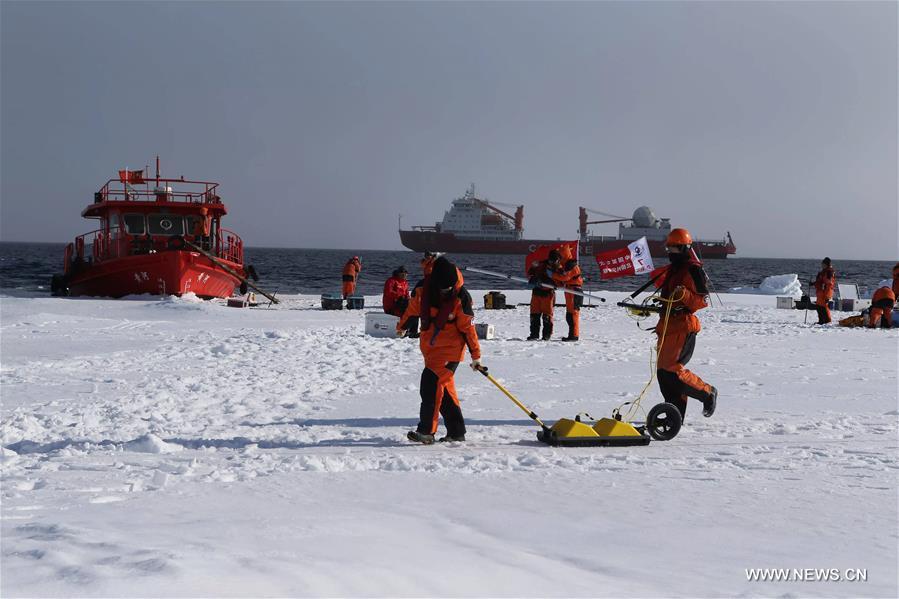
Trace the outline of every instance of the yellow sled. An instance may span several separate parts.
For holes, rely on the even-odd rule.
[[[579,415],[573,419],[561,419],[549,428],[539,417],[516,398],[489,373],[485,366],[477,369],[542,428],[537,434],[538,440],[552,446],[572,447],[581,446],[625,446],[646,445],[650,444],[650,437],[646,432],[645,427],[636,427],[620,420],[609,418],[601,418],[592,425],[582,422]]]

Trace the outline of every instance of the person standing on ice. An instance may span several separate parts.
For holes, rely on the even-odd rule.
[[[344,299],[355,293],[357,279],[359,274],[361,271],[361,259],[357,256],[353,256],[344,266],[342,274],[342,291]]]
[[[561,255],[558,250],[553,249],[549,253],[547,259],[535,262],[529,267],[527,272],[532,291],[530,306],[530,334],[527,340],[536,340],[541,338],[540,333],[541,321],[543,326],[542,340],[546,341],[551,338],[553,330],[553,315],[555,296],[554,290],[555,284],[552,278],[552,273],[560,267]],[[541,284],[550,285],[549,289]]]
[[[425,444],[434,444],[440,415],[444,420],[447,433],[440,441],[465,441],[466,428],[454,382],[454,374],[467,349],[471,356],[471,368],[477,370],[480,366],[480,348],[473,321],[472,297],[463,285],[463,278],[458,268],[443,256],[434,261],[432,270],[411,300],[404,318],[417,317],[421,318],[420,348],[425,362],[420,383],[420,418],[416,429],[407,433],[408,440]],[[398,330],[406,330],[402,321]]]
[[[685,367],[693,355],[697,333],[702,329],[699,320],[694,313],[708,305],[707,278],[701,264],[692,252],[692,238],[686,229],[674,228],[666,239],[666,247],[670,264],[655,281],[663,300],[672,304],[666,321],[665,307],[655,328],[658,339],[657,376],[661,392],[666,402],[674,404],[684,418],[687,405],[687,396],[703,402],[703,416],[710,417],[716,409],[717,390]]]
[[[409,301],[408,272],[404,266],[401,266],[392,272],[392,276],[385,282],[382,299],[383,308],[385,313],[401,317],[408,306]]]
[[[825,257],[822,261],[822,269],[817,275],[813,283],[816,293],[816,309],[818,316],[818,324],[823,325],[831,322],[831,314],[828,303],[833,298],[833,291],[836,286],[835,272],[831,265],[831,258]]]
[[[583,278],[581,269],[576,258],[571,256],[570,246],[562,246],[562,252],[566,255],[562,256],[561,265],[551,276],[555,284],[581,293],[583,285]],[[568,335],[562,338],[563,341],[579,341],[579,331],[580,309],[583,304],[583,297],[566,292],[565,296],[566,312],[566,321],[568,325]]]

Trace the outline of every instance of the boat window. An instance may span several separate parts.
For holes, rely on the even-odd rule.
[[[123,217],[126,232],[131,235],[143,235],[146,231],[144,216],[143,214],[124,214]]]
[[[150,235],[184,235],[184,225],[182,216],[168,214],[150,214],[148,217],[148,227]]]

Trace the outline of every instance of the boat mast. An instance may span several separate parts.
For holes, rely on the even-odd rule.
[[[156,159],[156,188],[160,187],[159,186],[160,170],[160,164],[159,157],[157,154]]]

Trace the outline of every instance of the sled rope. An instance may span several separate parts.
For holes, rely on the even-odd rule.
[[[670,315],[672,311],[674,303],[683,299],[685,294],[683,291],[679,297],[673,297],[666,299],[659,296],[654,297],[655,300],[666,304],[665,312],[662,321],[663,327],[659,342],[654,352],[650,352],[649,361],[651,374],[649,379],[636,399],[630,402],[626,402],[617,408],[614,413],[619,413],[622,408],[630,404],[630,407],[622,420],[625,422],[631,422],[632,418],[636,416],[637,410],[642,410],[640,404],[656,377],[656,365],[658,361],[658,356],[664,344]]]

